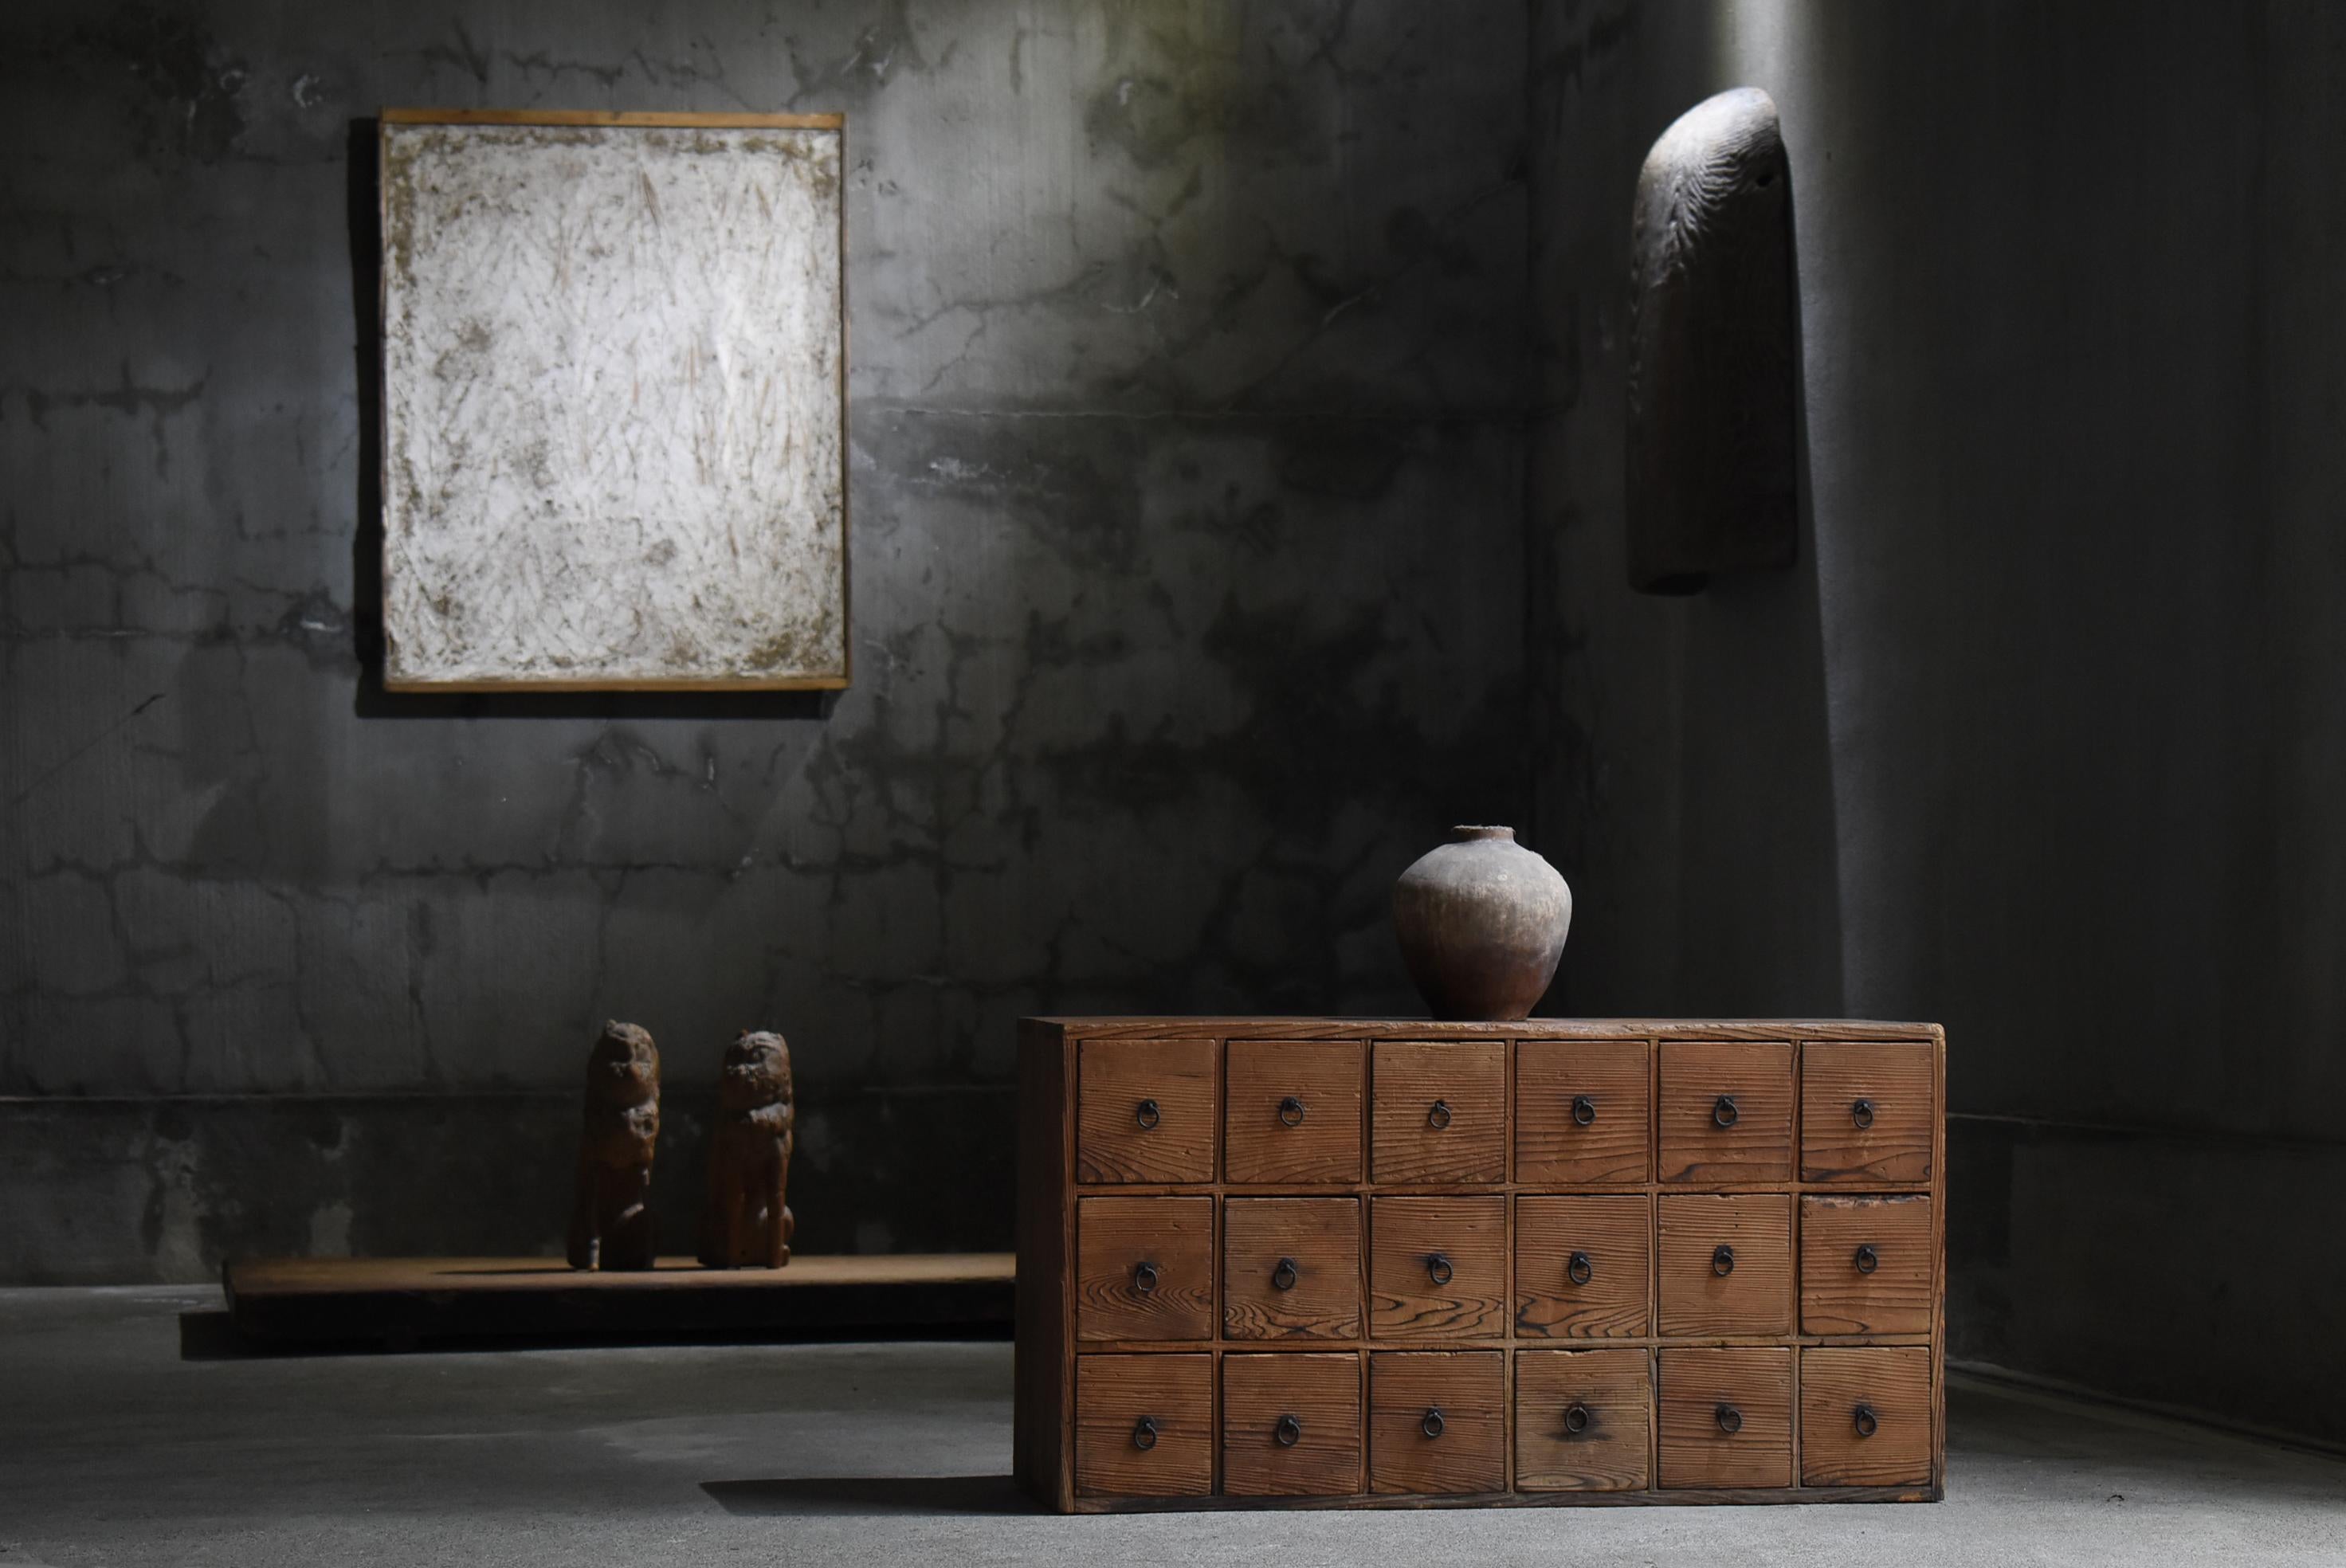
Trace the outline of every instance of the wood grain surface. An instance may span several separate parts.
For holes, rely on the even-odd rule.
[[[1347,1494],[1362,1491],[1363,1455],[1360,1358],[1351,1354],[1229,1354],[1223,1358],[1222,1489],[1230,1495]],[[1300,1421],[1300,1432],[1290,1446],[1278,1441],[1278,1424],[1283,1415]]]
[[[1168,1355],[1086,1355],[1076,1359],[1076,1489],[1080,1495],[1201,1496],[1210,1491],[1213,1441],[1211,1355],[1185,1353]],[[1152,1424],[1145,1449],[1135,1432],[1144,1417]]]
[[[1920,1334],[1931,1331],[1934,1300],[1933,1279],[1934,1232],[1932,1199],[1926,1196],[1863,1197],[1812,1195],[1801,1198],[1800,1295],[1801,1332],[1813,1335]],[[1872,1249],[1872,1272],[1861,1272],[1856,1255],[1861,1247]]]
[[[1505,1389],[1504,1352],[1489,1351],[1378,1352],[1370,1358],[1369,1465],[1372,1492],[1431,1494],[1499,1492],[1505,1487]]]
[[[1653,1199],[1643,1193],[1565,1196],[1525,1195],[1516,1199],[1515,1242],[1515,1327],[1518,1336],[1563,1339],[1641,1338],[1652,1331]],[[1573,1278],[1575,1253],[1585,1256],[1586,1282]]]
[[[1378,1041],[1373,1047],[1372,1170],[1374,1181],[1392,1184],[1499,1182],[1505,1179],[1505,1044],[1499,1041],[1435,1042]]]
[[[1927,1480],[1933,1464],[1932,1353],[1926,1347],[1815,1347],[1800,1351],[1800,1471],[1803,1485],[1912,1485]],[[1862,1435],[1855,1416],[1862,1404],[1875,1420],[1871,1436]]]
[[[1794,1304],[1791,1196],[1782,1194],[1718,1196],[1671,1193],[1659,1196],[1658,1332],[1666,1337],[1785,1335],[1791,1331]],[[1732,1248],[1732,1268],[1722,1274],[1715,1253],[1722,1245]]]
[[[1801,1169],[1803,1180],[1860,1184],[1923,1183],[1930,1179],[1936,1114],[1933,1093],[1934,1053],[1927,1043],[1858,1043],[1812,1042],[1802,1048],[1800,1068],[1802,1107]],[[1872,1125],[1861,1128],[1852,1109],[1860,1099],[1866,1100]]]
[[[1516,1048],[1515,1180],[1528,1184],[1560,1185],[1647,1181],[1651,1173],[1649,1046],[1644,1040],[1552,1041],[1526,1040]],[[1587,1100],[1586,1123],[1576,1120],[1575,1101]]]
[[[1213,1201],[1209,1197],[1139,1197],[1086,1196],[1077,1201],[1076,1335],[1082,1340],[1189,1340],[1211,1338],[1213,1325]],[[1153,1285],[1140,1273],[1143,1264],[1154,1268]]]
[[[1356,1041],[1231,1040],[1227,1050],[1226,1179],[1234,1183],[1354,1183],[1362,1176],[1363,1047]],[[1282,1104],[1291,1097],[1300,1107],[1288,1110],[1292,1125],[1281,1119]]]
[[[1213,1180],[1216,1156],[1218,1052],[1211,1039],[1092,1041],[1081,1045],[1076,1180],[1086,1183],[1202,1183]]]
[[[1515,1485],[1526,1491],[1613,1491],[1645,1488],[1649,1484],[1653,1395],[1649,1353],[1644,1349],[1567,1350],[1518,1350],[1515,1355]],[[1575,1431],[1574,1406],[1586,1412],[1586,1424]]]
[[[1251,1340],[1284,1338],[1353,1339],[1360,1335],[1362,1319],[1362,1216],[1360,1200],[1354,1197],[1236,1197],[1226,1201],[1222,1327],[1225,1339]],[[1291,1286],[1280,1285],[1281,1261],[1291,1262],[1295,1273]]]
[[[1660,1179],[1668,1183],[1776,1182],[1789,1180],[1792,1170],[1793,1046],[1788,1042],[1759,1043],[1664,1041],[1660,1049]],[[1729,1095],[1736,1105],[1732,1125],[1719,1125],[1719,1100]]]
[[[1411,1196],[1380,1195],[1371,1198],[1371,1332],[1378,1339],[1466,1339],[1499,1337],[1505,1329],[1506,1266],[1505,1199],[1502,1196]],[[1433,1278],[1444,1263],[1450,1276],[1445,1283]]]
[[[1783,1487],[1792,1483],[1791,1421],[1793,1352],[1790,1348],[1665,1349],[1658,1353],[1659,1482],[1662,1487]],[[1739,1429],[1729,1433],[1718,1416],[1720,1406],[1729,1406],[1741,1417]]]

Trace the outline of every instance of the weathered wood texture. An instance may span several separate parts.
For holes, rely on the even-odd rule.
[[[652,1268],[658,1254],[648,1193],[659,1125],[660,1059],[651,1035],[638,1025],[611,1021],[591,1048],[586,1069],[583,1125],[566,1253],[573,1268],[635,1270]]]
[[[1790,565],[1797,539],[1796,329],[1790,172],[1773,103],[1763,91],[1745,87],[1717,95],[1684,115],[1655,143],[1639,174],[1633,219],[1633,298],[1627,392],[1625,492],[1629,581],[1640,592],[1671,593],[1698,590],[1712,575]]]
[[[786,1269],[712,1271],[687,1257],[662,1257],[648,1269],[617,1272],[574,1271],[564,1259],[536,1257],[232,1259],[222,1271],[224,1294],[236,1330],[257,1344],[412,1344],[437,1340],[506,1338],[625,1338],[704,1333],[785,1333],[867,1324],[883,1326],[1010,1324],[1015,1263],[1012,1254],[800,1256]]]
[[[1832,1022],[1617,1020],[1474,1023],[1312,1019],[1032,1019],[1021,1026],[1021,1247],[1045,1283],[1021,1291],[1016,1453],[1026,1490],[1062,1512],[1261,1505],[1350,1507],[1934,1499],[1943,1491],[1943,1037],[1936,1026]]]
[[[708,1192],[698,1256],[709,1268],[781,1267],[789,1263],[795,1220],[786,1202],[789,1162],[793,1149],[795,1119],[790,1057],[786,1042],[776,1033],[744,1031],[728,1049],[721,1066],[717,1119],[712,1129]]]

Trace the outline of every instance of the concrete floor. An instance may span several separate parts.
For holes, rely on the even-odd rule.
[[[1009,1486],[1011,1349],[1004,1342],[579,1349],[183,1360],[179,1314],[218,1308],[210,1289],[0,1290],[0,1568],[106,1563],[268,1564],[368,1562],[669,1565],[891,1562],[1346,1564],[1365,1563],[1815,1564],[2346,1563],[2346,1462],[2105,1409],[1964,1380],[1952,1390],[1949,1501],[1936,1506],[1622,1509],[1056,1518],[1029,1513]]]

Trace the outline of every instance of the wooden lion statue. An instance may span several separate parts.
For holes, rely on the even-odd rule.
[[[744,1032],[724,1054],[716,1123],[712,1129],[708,1201],[701,1229],[699,1258],[709,1268],[781,1267],[788,1263],[795,1219],[785,1202],[789,1163],[793,1146],[794,1114],[790,1053],[783,1037],[773,1033]]]
[[[655,1246],[649,1192],[655,1145],[659,1128],[659,1055],[650,1034],[638,1025],[608,1022],[590,1054],[586,1070],[584,1123],[566,1256],[574,1269],[646,1270],[655,1266]]]

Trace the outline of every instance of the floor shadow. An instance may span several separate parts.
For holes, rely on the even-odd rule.
[[[1042,1512],[1006,1474],[917,1477],[809,1477],[707,1481],[701,1489],[729,1513],[746,1516],[801,1515],[992,1515],[1029,1514]]]

